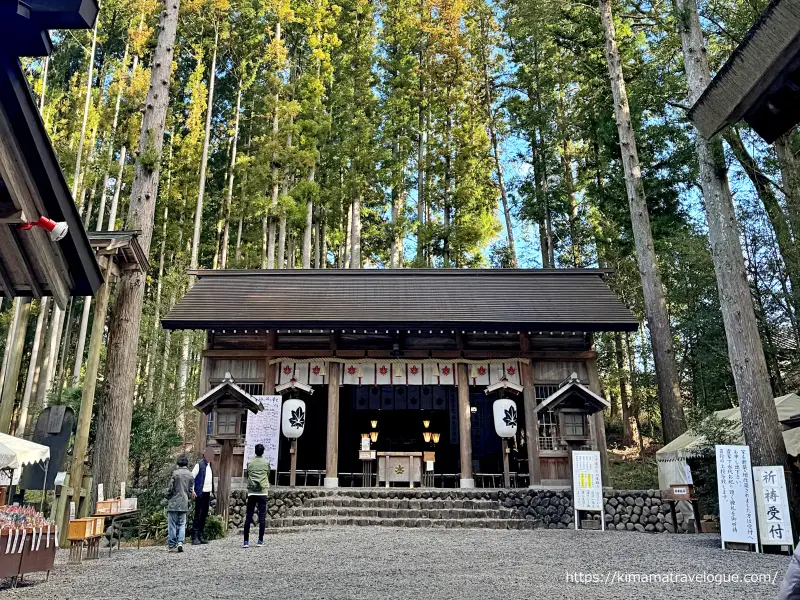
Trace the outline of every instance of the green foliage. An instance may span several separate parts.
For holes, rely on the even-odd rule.
[[[624,460],[614,459],[610,460],[610,484],[614,489],[627,490],[640,490],[659,489],[657,464],[654,458],[648,457],[643,459]]]
[[[204,535],[208,541],[224,538],[228,529],[223,522],[221,517],[217,515],[209,515],[205,524]]]

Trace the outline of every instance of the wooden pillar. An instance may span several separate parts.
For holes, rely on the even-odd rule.
[[[70,480],[74,482],[82,482],[85,457],[87,451],[93,410],[93,403],[95,395],[107,310],[110,294],[113,260],[110,256],[105,258],[107,262],[104,274],[104,282],[97,293],[97,300],[95,304],[91,335],[75,439],[70,472]],[[88,508],[94,497],[94,490],[87,488],[86,503]],[[73,494],[77,507],[79,503],[80,489],[76,487]],[[69,522],[64,522],[61,527],[67,528]]]
[[[296,477],[297,455],[297,445],[298,447],[297,437],[291,440],[290,451],[290,488],[294,488],[296,484]]]
[[[602,482],[603,486],[610,486],[610,481],[609,477],[610,469],[605,430],[604,413],[602,410],[590,417],[594,423],[594,438],[597,448],[600,453],[602,474]],[[591,391],[602,396],[602,392],[596,358],[586,360],[589,380],[589,386]]]
[[[469,399],[469,382],[467,369],[467,365],[463,363],[456,364],[458,391],[459,443],[461,466],[461,471],[460,488],[474,488],[474,480],[472,472],[471,420],[471,411]]]
[[[206,446],[207,427],[208,417],[204,412],[198,412],[195,435],[194,446],[194,450],[199,457],[204,453]],[[202,396],[210,390],[210,383],[211,359],[203,354],[201,357],[201,364],[200,368],[198,397]],[[208,337],[208,331],[206,337],[205,349],[209,348]]]
[[[12,324],[13,330],[9,345],[5,351],[7,357],[4,361],[5,369],[2,388],[0,392],[0,432],[5,433],[9,432],[16,396],[20,369],[22,360],[28,320],[30,312],[31,299],[27,297],[18,297],[14,303],[14,312]]]
[[[221,449],[218,474],[218,484],[216,512],[222,519],[223,523],[223,527],[227,528],[231,488],[232,469],[234,441],[230,439],[223,439],[221,442]]]
[[[535,382],[533,364],[520,363],[520,372],[523,389],[523,404],[525,420],[526,445],[529,470],[529,486],[541,485],[541,467],[539,453],[539,442],[538,413],[536,405]]]
[[[28,372],[24,389],[15,434],[18,437],[24,437],[26,431],[30,430],[29,423],[29,412],[31,400],[35,393],[35,389],[39,372],[41,352],[44,346],[46,326],[48,315],[50,297],[45,296],[40,300],[39,311],[31,353],[28,368]]]
[[[339,423],[339,398],[341,375],[341,363],[328,363],[328,412],[326,458],[326,476],[324,480],[324,486],[328,488],[338,488],[338,445]]]
[[[510,446],[509,448],[510,438],[502,438],[501,442],[503,455],[504,483],[504,487],[507,489],[511,487],[510,482],[510,473],[509,458]]]

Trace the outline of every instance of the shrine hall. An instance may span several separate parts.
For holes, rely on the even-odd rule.
[[[603,280],[608,272],[600,269],[482,270],[325,270],[195,271],[197,282],[161,322],[168,330],[202,330],[207,340],[200,367],[200,399],[227,385],[251,399],[267,396],[305,400],[305,429],[297,445],[296,465],[298,484],[330,487],[375,486],[495,487],[501,485],[505,451],[515,487],[569,485],[571,450],[596,449],[607,463],[603,410],[609,406],[601,391],[594,341],[596,332],[636,331],[640,323]],[[235,472],[241,472],[248,418],[255,412],[244,407],[199,413],[195,443],[198,452],[223,437],[234,439]],[[495,430],[491,402],[499,397],[513,398],[517,407],[514,438],[504,443]],[[272,480],[278,486],[288,483],[291,441],[281,435]]]

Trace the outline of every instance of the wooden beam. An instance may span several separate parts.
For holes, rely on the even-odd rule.
[[[597,449],[600,453],[602,473],[602,482],[603,486],[610,486],[610,464],[607,449],[607,443],[605,431],[604,413],[601,409],[597,414],[588,417],[594,421],[594,430]],[[589,378],[589,387],[591,391],[602,396],[602,391],[596,358],[586,362]]]
[[[366,350],[340,350],[335,351],[335,356],[346,358],[361,358],[366,356]]]
[[[520,353],[520,357],[538,360],[589,360],[597,358],[597,353],[593,350],[576,352],[572,351],[524,351]]]
[[[15,290],[11,279],[2,261],[0,261],[0,286],[2,287],[4,295],[9,299],[13,299],[15,296]]]
[[[42,289],[36,277],[36,273],[33,267],[27,252],[20,237],[20,233],[18,228],[11,226],[9,229],[12,241],[19,256],[22,266],[22,273],[31,291],[31,295],[37,299],[42,297]]]

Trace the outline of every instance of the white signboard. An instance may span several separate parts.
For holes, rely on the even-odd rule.
[[[756,519],[752,478],[752,470],[749,447],[740,445],[715,445],[722,542],[734,542],[752,544],[757,544]]]
[[[753,475],[755,483],[755,492],[760,540],[763,545],[793,545],[793,536],[788,499],[786,489],[785,475],[782,466],[753,467]]]
[[[599,451],[576,451],[572,452],[573,471],[574,509],[579,510],[603,511],[602,483],[600,455]]]
[[[253,397],[262,404],[263,409],[257,413],[248,413],[243,462],[243,469],[246,469],[246,465],[255,455],[255,446],[260,443],[265,447],[264,457],[269,463],[272,470],[277,470],[278,448],[280,435],[282,396],[262,396],[258,395]]]

